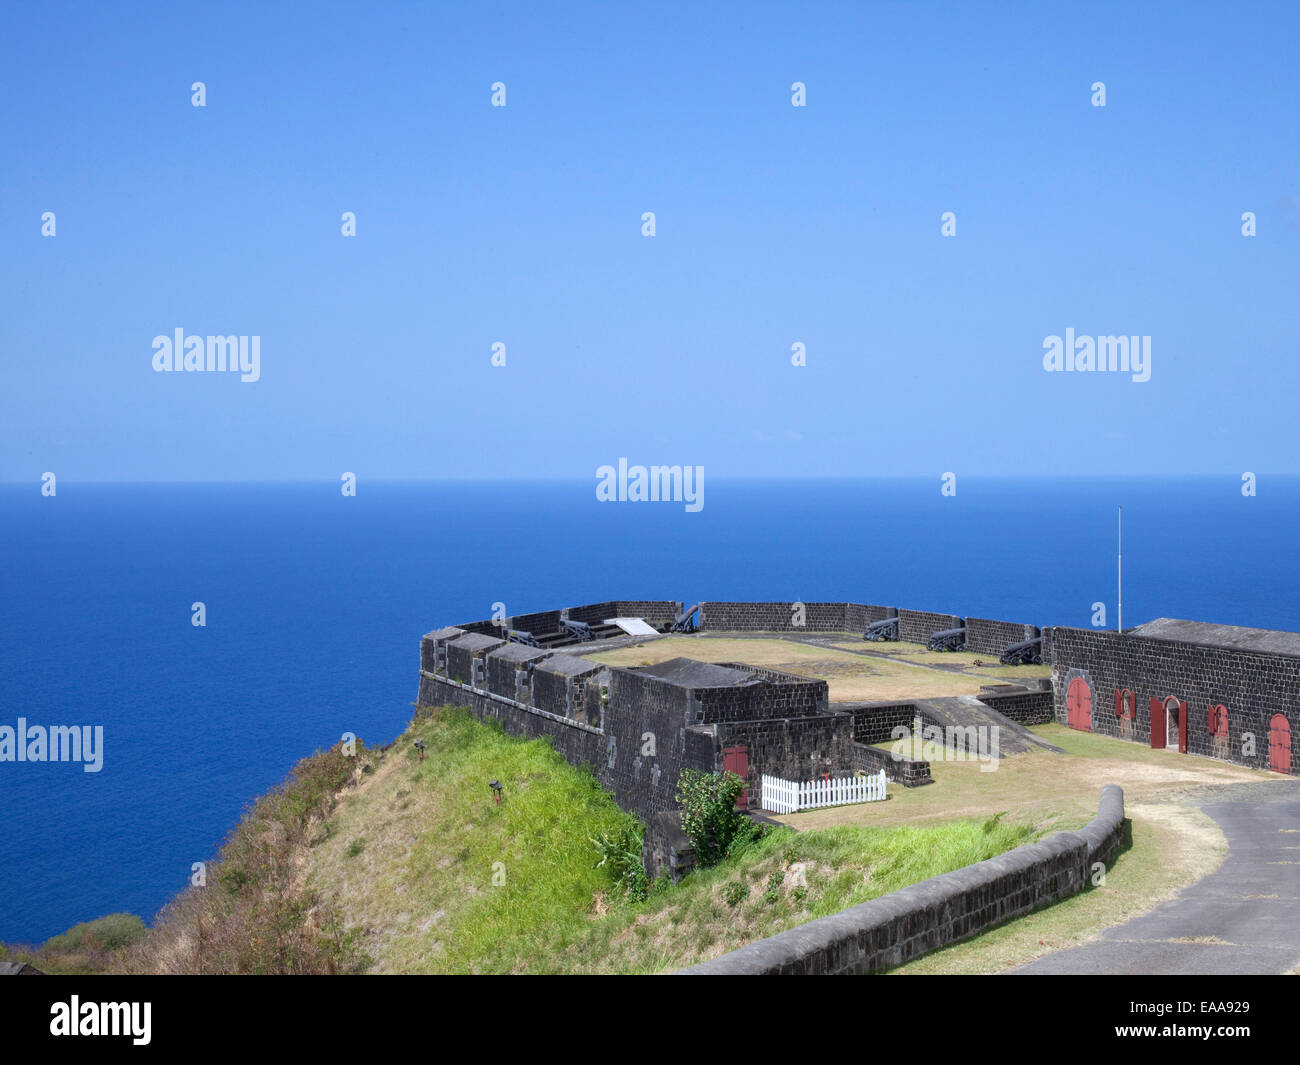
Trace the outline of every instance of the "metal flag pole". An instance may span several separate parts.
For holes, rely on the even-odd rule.
[[[1118,507],[1117,552],[1117,612],[1118,634],[1122,635],[1123,630],[1122,619],[1122,506]]]

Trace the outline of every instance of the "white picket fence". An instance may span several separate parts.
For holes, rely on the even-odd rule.
[[[792,782],[774,776],[762,775],[762,808],[771,812],[790,813],[802,810],[881,800],[886,799],[886,776],[883,769],[876,774],[827,780],[823,778],[804,782]]]

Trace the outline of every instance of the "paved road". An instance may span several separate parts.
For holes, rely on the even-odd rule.
[[[1045,956],[1012,972],[1019,974],[1272,974],[1285,972],[1300,964],[1300,780],[1275,786],[1222,787],[1209,792],[1200,807],[1220,825],[1230,848],[1221,869],[1188,887],[1176,897],[1144,915],[1106,930],[1096,942]]]

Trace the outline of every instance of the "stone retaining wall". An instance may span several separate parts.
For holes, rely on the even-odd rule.
[[[1122,840],[1124,817],[1123,792],[1117,785],[1103,787],[1097,817],[1079,832],[1059,832],[1041,842],[1019,847],[1000,856],[933,878],[792,929],[683,971],[687,975],[759,975],[868,973],[888,969],[1043,906],[1074,895],[1089,883],[1095,862],[1110,866]]]

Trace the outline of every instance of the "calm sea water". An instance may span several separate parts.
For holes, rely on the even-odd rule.
[[[342,498],[336,483],[280,485],[61,485],[52,500],[32,486],[0,486],[0,723],[99,724],[105,731],[104,768],[94,775],[73,764],[0,764],[0,940],[37,941],[106,912],[128,910],[149,918],[187,882],[191,863],[211,857],[247,802],[279,781],[296,760],[352,731],[372,743],[388,742],[405,727],[416,692],[419,635],[439,625],[486,617],[500,600],[511,614],[615,598],[855,600],[1047,624],[1089,625],[1094,601],[1105,601],[1115,622],[1115,504],[1125,506],[1125,625],[1164,615],[1300,631],[1300,570],[1295,547],[1300,518],[1300,480],[1265,480],[1257,498],[1243,498],[1232,477],[1176,481],[960,480],[956,497],[942,498],[937,481],[708,482],[703,511],[687,514],[681,504],[600,504],[591,483],[362,484],[355,499]],[[207,627],[190,625],[194,601],[206,603]]]

